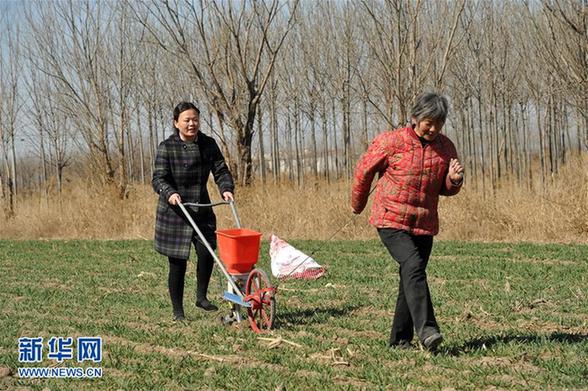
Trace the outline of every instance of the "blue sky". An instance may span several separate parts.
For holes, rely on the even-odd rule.
[[[6,22],[6,19],[11,20],[11,18],[7,18],[4,16],[12,16],[15,12],[16,14],[20,8],[21,10],[25,1],[31,1],[29,0],[0,0],[0,13],[2,16],[1,21],[3,29]]]

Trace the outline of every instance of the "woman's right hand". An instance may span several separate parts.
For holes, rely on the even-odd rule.
[[[182,202],[181,199],[180,195],[178,193],[174,193],[169,197],[168,202],[171,205],[177,205]]]
[[[463,167],[457,158],[452,158],[450,161],[449,169],[448,174],[450,180],[455,184],[460,183],[463,179],[464,168]]]

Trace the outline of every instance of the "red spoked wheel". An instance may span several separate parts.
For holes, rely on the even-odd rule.
[[[272,286],[265,272],[259,269],[253,269],[250,273],[247,280],[246,285],[244,301],[249,302],[251,307],[247,308],[249,321],[252,328],[256,333],[269,330],[273,327],[275,316],[275,309],[276,305],[275,298],[276,288]]]

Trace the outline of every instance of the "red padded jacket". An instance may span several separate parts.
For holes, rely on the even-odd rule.
[[[431,142],[423,146],[414,130],[410,126],[378,135],[358,162],[355,170],[351,201],[354,212],[359,213],[365,208],[374,176],[378,173],[380,178],[377,183],[369,224],[379,228],[392,228],[405,230],[415,235],[435,235],[439,232],[438,209],[439,194],[449,196],[459,193],[462,184],[454,185],[448,177],[448,169],[451,158],[458,158],[454,143],[441,133]]]

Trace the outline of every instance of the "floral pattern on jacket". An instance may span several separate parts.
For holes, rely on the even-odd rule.
[[[449,138],[440,133],[432,142],[423,145],[412,127],[406,127],[378,135],[358,162],[355,170],[351,201],[352,209],[359,214],[366,206],[372,182],[375,176],[379,176],[376,186],[369,224],[379,228],[392,228],[405,230],[415,235],[435,235],[439,232],[438,209],[439,195],[451,196],[457,194],[461,188],[461,183],[457,185],[453,184],[447,175],[451,158],[457,158],[456,148]]]

